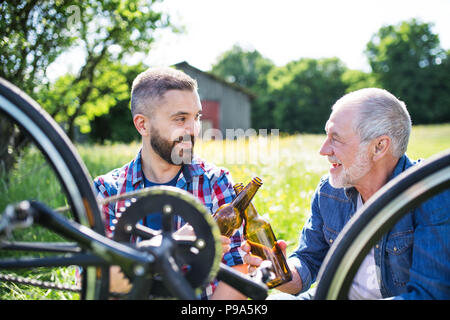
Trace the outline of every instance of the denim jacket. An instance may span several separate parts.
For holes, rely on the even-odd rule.
[[[392,297],[399,299],[450,299],[450,193],[448,189],[428,200],[402,217],[374,246],[375,260],[379,276],[379,284],[383,298]],[[334,188],[329,184],[328,176],[324,176],[321,180],[314,194],[311,207],[312,213],[302,229],[299,240],[299,245],[289,259],[295,266],[302,280],[303,286],[301,292],[306,291],[316,279],[320,267],[330,247],[338,234],[356,211],[357,199],[358,194],[355,188],[341,189]],[[395,177],[405,170],[419,162],[412,162],[405,154],[399,160],[390,179]]]

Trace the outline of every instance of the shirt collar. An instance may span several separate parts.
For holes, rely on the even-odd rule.
[[[407,156],[405,153],[398,161],[396,166],[394,169],[394,170],[389,178],[389,180],[391,180],[413,165],[411,161]]]
[[[131,182],[134,187],[135,185],[140,183],[143,182],[142,165],[141,158],[141,151],[140,149],[137,155],[130,165],[129,170],[131,170]]]
[[[184,179],[187,183],[191,182],[194,176],[198,176],[204,174],[203,162],[196,156],[194,155],[193,159],[191,164],[184,164],[182,167],[182,172],[179,177],[178,181]],[[141,153],[142,149],[140,149],[137,155],[130,165],[129,170],[131,170],[131,182],[133,186],[142,182],[143,182],[142,165],[142,158]]]

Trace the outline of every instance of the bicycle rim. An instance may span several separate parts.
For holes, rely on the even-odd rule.
[[[14,136],[18,131],[33,143],[27,147],[26,155],[20,157],[19,162],[26,162],[28,154],[38,154],[37,159],[43,163],[38,172],[32,169],[25,176],[41,175],[43,165],[50,167],[50,181],[55,176],[60,187],[60,191],[63,195],[62,205],[67,205],[71,214],[70,218],[83,225],[87,226],[100,234],[104,235],[104,228],[99,209],[92,188],[92,184],[85,167],[72,144],[58,124],[32,99],[16,87],[0,78],[0,118],[4,126],[11,126]],[[100,299],[106,297],[108,272],[106,268],[88,267],[83,270],[81,278],[81,286],[80,299]],[[2,182],[10,190],[23,180],[23,175],[14,181]],[[40,197],[43,192],[35,191],[38,196],[33,199],[41,201]],[[45,199],[53,201],[51,194]],[[12,172],[21,170],[15,168],[7,172]],[[54,197],[60,196],[56,190]],[[26,189],[34,189],[32,185]],[[6,177],[10,179],[13,173]],[[39,150],[40,154],[34,151]],[[9,200],[10,195],[6,194]],[[0,208],[1,213],[4,208]]]

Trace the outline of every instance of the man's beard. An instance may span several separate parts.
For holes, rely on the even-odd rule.
[[[369,160],[367,144],[360,144],[355,159],[354,163],[348,168],[341,167],[341,172],[335,175],[331,174],[329,176],[329,181],[332,187],[337,188],[347,188],[355,186],[358,180],[368,173],[371,168],[370,158]],[[338,162],[338,159],[334,157],[328,157],[330,162],[334,163]]]
[[[190,135],[180,136],[176,140],[172,141],[167,140],[162,137],[157,129],[151,127],[151,137],[150,142],[151,146],[156,153],[164,160],[170,164],[175,165],[188,164],[192,163],[193,156],[194,142],[194,136]],[[193,147],[186,149],[181,149],[177,151],[175,150],[175,146],[182,141],[191,141]]]

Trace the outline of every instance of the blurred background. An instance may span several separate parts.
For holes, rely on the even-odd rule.
[[[139,138],[132,124],[129,109],[130,86],[135,76],[150,66],[163,65],[178,66],[198,79],[206,116],[204,128],[255,128],[277,128],[283,133],[322,133],[331,105],[346,92],[365,87],[381,87],[390,91],[406,103],[414,124],[450,123],[450,18],[450,5],[448,1],[430,0],[425,4],[421,1],[266,1],[167,0],[163,1],[112,0],[96,1],[24,1],[5,1],[0,4],[0,76],[14,83],[38,101],[61,125],[72,139],[78,142],[103,143],[108,142],[129,142]],[[220,84],[221,95],[208,96],[214,84]],[[232,121],[238,109],[244,114],[242,122]],[[244,95],[239,99],[233,96],[234,90]]]
[[[413,159],[430,157],[450,147],[450,2],[443,0],[352,1],[218,0],[102,0],[78,1],[51,0],[47,1],[18,0],[0,2],[0,76],[15,84],[38,102],[59,124],[74,143],[92,178],[132,161],[140,147],[140,138],[133,125],[130,110],[130,86],[137,74],[152,66],[173,66],[197,78],[203,109],[202,127],[205,134],[210,128],[223,139],[201,139],[196,144],[196,152],[204,158],[228,169],[235,182],[247,183],[254,176],[261,177],[264,184],[253,201],[259,212],[270,219],[277,238],[287,240],[289,253],[297,244],[297,237],[310,211],[310,200],[321,176],[327,173],[330,163],[317,153],[324,138],[324,126],[334,102],[347,92],[366,87],[385,88],[405,102],[412,118],[413,129],[407,154]],[[56,177],[47,178],[47,168],[43,169],[44,158],[36,160],[34,148],[13,137],[16,132],[11,124],[0,119],[0,212],[9,203],[31,198],[45,199],[55,207],[64,205],[64,200],[59,200]],[[70,294],[58,295],[52,290],[19,289],[16,285],[1,282],[0,298],[74,299]],[[75,269],[69,269],[67,277],[72,277]],[[259,152],[254,163],[254,152]],[[274,137],[271,129],[278,130]]]

